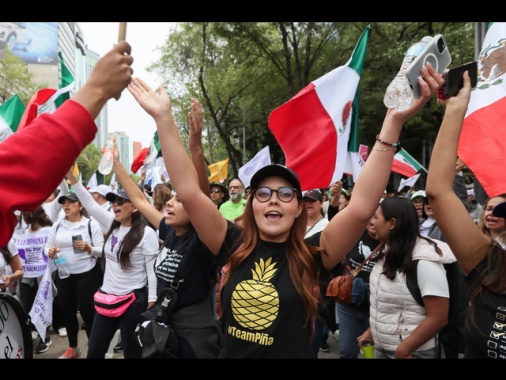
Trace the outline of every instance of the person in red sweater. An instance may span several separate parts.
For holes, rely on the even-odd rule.
[[[97,129],[94,120],[102,108],[110,98],[119,99],[122,92],[130,82],[133,73],[132,64],[131,47],[126,41],[121,41],[98,61],[90,77],[71,99],[67,101],[52,114],[45,113],[38,116],[31,124],[15,133],[0,144],[0,200],[0,247],[7,244],[13,233],[16,223],[15,210],[30,212],[42,204],[60,183],[83,149],[94,140]]]

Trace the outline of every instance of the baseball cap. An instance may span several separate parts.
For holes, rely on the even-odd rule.
[[[506,202],[504,202],[497,204],[493,209],[492,214],[497,217],[506,218]]]
[[[88,192],[93,193],[98,193],[104,197],[109,193],[113,191],[112,190],[109,186],[102,184],[93,189],[92,189]]]
[[[412,202],[415,198],[419,197],[426,198],[426,194],[424,190],[419,190],[415,192],[411,195],[411,200]]]
[[[256,189],[261,181],[267,177],[278,176],[283,178],[287,180],[291,183],[293,187],[297,189],[300,194],[301,192],[301,188],[298,176],[294,171],[285,166],[277,164],[271,164],[273,165],[268,165],[260,169],[255,173],[251,179],[250,183],[251,189]]]
[[[319,189],[314,189],[309,191],[308,191],[303,194],[303,198],[309,198],[318,201],[322,202],[323,200],[323,196]]]
[[[111,202],[115,200],[118,197],[125,199],[130,200],[129,196],[127,194],[124,190],[119,190],[118,192],[114,192],[112,191],[106,194],[106,199]]]
[[[70,193],[62,195],[58,198],[58,203],[61,204],[63,204],[66,198],[72,202],[79,202],[79,200],[76,194],[74,193]]]

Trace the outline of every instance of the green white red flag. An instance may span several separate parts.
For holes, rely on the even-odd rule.
[[[357,90],[364,61],[370,27],[368,26],[363,32],[348,62],[344,65],[333,70],[309,84],[291,99],[272,111],[268,119],[268,125],[284,153],[286,165],[298,174],[303,191],[316,188],[326,188],[336,181],[342,178],[348,156],[348,144],[351,127],[353,101]]]
[[[25,107],[17,94],[16,94],[3,103],[0,107],[0,143],[13,133],[16,132],[24,111]]]
[[[402,147],[399,152],[395,154],[391,170],[394,172],[410,178],[414,176],[418,171],[423,170],[427,172],[427,170]]]
[[[506,165],[506,49],[506,23],[496,23],[491,24],[486,34],[478,60],[478,80],[477,85],[472,91],[467,113],[465,117],[458,147],[458,155],[475,176],[485,191],[488,197],[493,197],[506,192],[506,177],[499,174],[504,172]]]

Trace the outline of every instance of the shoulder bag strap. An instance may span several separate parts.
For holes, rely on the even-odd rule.
[[[383,242],[380,242],[378,245],[370,254],[360,265],[360,266],[355,269],[355,270],[351,272],[352,277],[356,277],[361,270],[362,268],[373,256],[375,254],[382,248],[383,248],[384,244]]]

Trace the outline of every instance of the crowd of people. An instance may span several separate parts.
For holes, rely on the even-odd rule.
[[[505,358],[503,333],[506,303],[504,273],[506,269],[506,194],[494,194],[485,202],[480,218],[470,214],[475,210],[459,175],[462,167],[457,156],[457,145],[470,95],[470,78],[464,73],[464,86],[457,96],[441,102],[446,110],[433,152],[425,189],[410,192],[405,196],[386,196],[385,192],[403,125],[417,114],[436,95],[444,80],[429,64],[422,68],[418,82],[422,93],[406,110],[389,109],[359,178],[352,189],[344,189],[340,180],[327,189],[302,189],[297,172],[276,163],[259,169],[252,177],[247,189],[238,177],[227,184],[209,183],[201,141],[203,112],[199,101],[191,99],[188,147],[184,144],[172,113],[171,98],[162,86],[153,90],[143,80],[132,76],[130,45],[122,41],[100,60],[82,88],[52,114],[42,114],[33,121],[35,127],[22,129],[0,144],[0,160],[16,150],[19,163],[0,170],[0,193],[5,200],[0,207],[0,270],[4,270],[0,289],[17,293],[25,310],[31,307],[41,275],[57,254],[66,258],[71,275],[64,277],[54,270],[54,283],[63,319],[59,327],[70,345],[59,357],[70,360],[81,356],[77,311],[82,315],[88,341],[87,358],[104,358],[116,331],[120,331],[124,358],[140,358],[140,351],[134,332],[139,315],[155,303],[162,290],[178,276],[178,298],[172,321],[183,358],[317,358],[329,334],[339,329],[341,358],[357,358],[364,340],[374,341],[374,358],[439,358],[439,333],[449,322],[449,287],[443,264],[458,262],[469,286],[469,304],[463,330],[465,345],[457,350],[457,358]],[[150,188],[134,182],[120,162],[118,149],[115,145],[113,170],[122,189],[113,190],[103,185],[87,190],[71,171],[78,154],[91,142],[97,130],[93,120],[109,98],[119,99],[125,87],[155,122],[170,182]],[[355,279],[351,304],[332,303],[325,295],[326,283],[346,267],[361,269]],[[115,295],[135,294],[135,300],[123,315],[112,317],[96,312],[93,298],[98,290]],[[424,304],[418,304],[406,285],[407,270],[413,260],[418,260],[418,285]],[[51,202],[45,202],[62,180],[68,180],[72,189],[64,189]],[[42,183],[37,191],[19,191],[19,183]],[[35,145],[49,144],[44,156],[32,155]],[[36,353],[45,352],[50,345],[50,337],[40,341]],[[496,346],[489,338],[496,332]],[[23,210],[17,219],[13,210]]]

